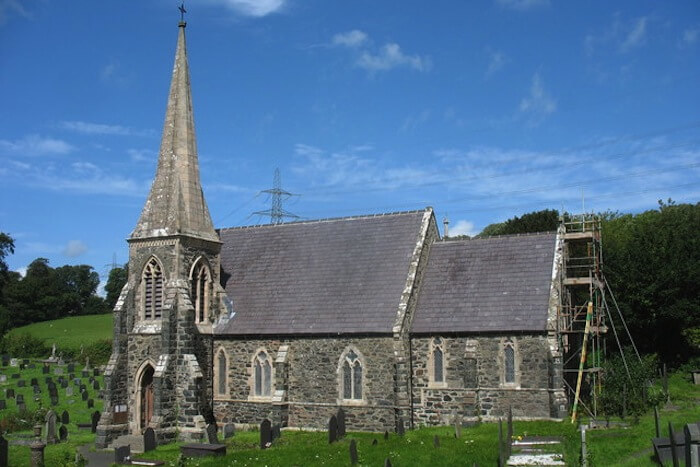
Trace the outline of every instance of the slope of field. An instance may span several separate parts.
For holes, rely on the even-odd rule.
[[[71,317],[61,319],[36,323],[11,330],[8,335],[14,335],[29,334],[36,338],[43,340],[45,345],[50,347],[55,343],[58,349],[65,348],[79,349],[81,345],[85,347],[99,340],[111,340],[113,336],[113,313],[106,314]]]

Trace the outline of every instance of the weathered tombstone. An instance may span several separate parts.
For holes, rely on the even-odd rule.
[[[66,389],[65,393],[67,397],[69,397],[73,396],[73,388],[70,386],[69,386],[64,389]]]
[[[89,396],[87,392],[88,391],[85,391],[81,393],[82,397],[83,402],[84,401],[87,401]]]
[[[10,365],[11,367],[15,367],[19,366],[19,360],[15,358],[11,358],[13,359],[10,359]]]
[[[358,462],[358,456],[356,442],[353,438],[350,443],[349,448],[350,461],[351,465],[356,465]]]
[[[439,448],[440,447],[440,443],[438,435],[434,435],[433,443],[435,448]]]
[[[261,422],[260,429],[260,448],[263,449],[269,448],[272,442],[271,431],[271,423],[267,418]]]
[[[224,425],[223,430],[224,438],[227,439],[233,436],[235,432],[235,428],[234,424],[230,423]]]
[[[33,388],[33,392],[36,396],[37,395],[41,393],[41,389],[38,385],[34,385]]]
[[[669,433],[669,438],[671,445],[671,451],[672,457],[673,467],[679,467],[679,462],[678,455],[676,451],[676,444],[675,435],[671,421],[668,425]],[[665,364],[664,369],[665,371]]]
[[[24,395],[20,393],[21,394],[17,394],[15,398],[16,403],[24,403]]]
[[[45,419],[46,425],[46,440],[47,444],[54,444],[57,442],[56,431],[56,414],[53,410],[49,410],[46,415]]]
[[[65,410],[62,412],[61,419],[62,424],[69,424],[70,422],[70,416],[67,410]]]
[[[405,432],[404,423],[402,418],[399,418],[397,424],[397,433],[399,436],[403,436]]]
[[[375,437],[375,439],[373,439],[372,446],[374,446],[378,445],[378,441]]]
[[[42,467],[45,465],[44,460],[44,449],[46,445],[42,442],[40,438],[36,438],[30,445],[31,455],[31,467]]]
[[[461,438],[462,430],[462,417],[455,412],[453,415],[454,434],[456,438]]]
[[[272,426],[271,433],[271,437],[273,442],[277,439],[281,437],[281,426],[278,424],[276,424]]]
[[[49,374],[50,370],[49,366],[45,364],[42,368],[42,374]]]
[[[100,372],[98,368],[94,368],[93,371],[93,376],[98,377],[100,374]]]
[[[21,379],[17,381],[17,387],[25,387],[26,385],[26,381]]]
[[[389,458],[386,458],[384,463],[384,467],[392,467],[392,465]]]
[[[149,426],[144,433],[144,444],[143,442],[144,449],[144,453],[155,449],[157,445],[156,440],[155,434],[154,430]],[[94,423],[96,427],[96,422],[94,422]],[[98,414],[100,412],[95,412]]]
[[[13,388],[8,388],[6,391],[6,397],[9,398],[15,398],[15,392]]]
[[[82,392],[86,392],[87,390],[87,386],[85,384],[81,384],[79,387],[79,390]]]
[[[328,426],[328,436],[329,444],[333,443],[333,442],[337,441],[338,437],[338,427],[337,418],[334,414],[330,418]]]
[[[88,399],[87,404],[87,408],[94,408],[94,400],[92,399]]]
[[[686,424],[684,428],[685,446],[685,465],[688,467],[700,467],[700,424]]]
[[[92,433],[95,433],[96,431],[97,426],[101,415],[99,411],[95,411],[92,415],[91,422],[91,429]],[[150,429],[152,433],[154,431],[150,428],[146,429],[146,433]],[[155,440],[155,436],[153,433],[154,438]]]
[[[5,383],[7,380],[7,376],[3,374],[0,374],[0,383]]]
[[[21,374],[17,373],[16,374],[12,374],[11,377],[13,379],[19,379],[21,376]]]
[[[384,436],[384,440],[388,440],[389,439],[389,435],[388,430],[385,430]]]
[[[95,380],[93,384],[93,389],[96,390],[100,390],[99,380]]]
[[[61,425],[59,429],[59,440],[62,441],[67,441],[68,431],[65,425]]]
[[[17,403],[17,407],[19,412],[24,412],[28,409],[26,409],[26,405],[23,401]]]
[[[8,465],[8,461],[9,457],[8,452],[9,451],[8,444],[7,440],[0,434],[0,467],[7,467]]]
[[[50,395],[50,401],[52,406],[54,406],[58,405],[59,401],[58,396],[56,396],[52,395],[51,397]]]
[[[130,445],[115,447],[115,463],[120,464],[124,464],[128,463],[131,455],[130,450]]]
[[[217,429],[217,428],[216,424],[208,424],[206,427],[206,432],[209,444],[219,444]]]
[[[90,373],[88,372],[90,371],[84,370],[80,373],[83,375],[81,376],[85,378],[89,377]]]
[[[2,399],[0,401],[0,410],[2,410],[6,409],[6,400]]]
[[[658,410],[658,409],[655,405],[654,408],[655,428],[656,434],[656,438],[661,438],[660,421]]]
[[[36,386],[40,383],[38,383],[38,379],[36,378],[32,378],[30,381],[30,385],[35,386]]]
[[[338,412],[337,412],[338,434],[338,439],[340,439],[344,438],[346,434],[345,413],[342,408],[339,408]]]

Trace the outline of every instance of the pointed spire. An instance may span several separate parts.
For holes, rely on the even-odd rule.
[[[131,236],[132,239],[176,235],[180,234],[219,242],[219,238],[215,231],[203,193],[200,180],[186,47],[185,30],[186,23],[180,21],[178,40],[174,66],[164,125],[157,169],[150,193],[137,224]]]

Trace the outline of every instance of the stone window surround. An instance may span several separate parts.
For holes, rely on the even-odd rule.
[[[429,377],[428,388],[448,388],[447,377],[447,367],[446,363],[448,360],[448,355],[446,351],[447,345],[445,338],[439,336],[435,336],[430,341],[430,345],[428,359],[428,375]],[[436,348],[439,348],[442,352],[442,375],[443,377],[441,382],[435,381],[435,373],[434,356]],[[436,339],[440,339],[440,344],[435,343]]]
[[[141,270],[141,277],[139,285],[139,311],[138,316],[140,321],[148,323],[156,322],[160,322],[162,318],[162,313],[165,297],[165,287],[166,279],[163,265],[159,258],[155,255],[150,255],[146,260]],[[154,317],[150,318],[146,318],[145,313],[146,290],[145,281],[145,275],[146,271],[151,265],[154,260],[160,272],[162,282],[161,287],[162,294],[161,301],[160,318],[155,318],[156,311],[155,306],[152,311]]]
[[[366,360],[362,353],[353,345],[349,345],[344,350],[339,358],[336,372],[338,381],[338,394],[337,405],[353,406],[363,406],[368,404],[367,395],[367,388],[366,383],[367,379],[366,370]],[[347,354],[351,351],[355,353],[360,364],[362,371],[361,389],[362,393],[362,398],[358,399],[348,399],[344,398],[344,381],[343,366],[347,358]]]
[[[505,388],[520,388],[521,380],[520,364],[521,362],[521,355],[519,351],[517,338],[513,336],[508,336],[501,338],[499,345],[498,362],[500,387]],[[514,382],[506,382],[505,377],[506,370],[505,353],[505,349],[509,346],[512,348],[514,353]]]
[[[227,400],[230,396],[230,360],[227,352],[224,346],[220,345],[214,355],[213,367],[214,379],[214,385],[213,392],[215,400]],[[226,372],[224,376],[226,380],[226,392],[223,394],[219,392],[219,383],[221,376],[219,369],[218,359],[222,352],[226,361]]]
[[[210,305],[212,294],[212,279],[211,268],[207,260],[203,255],[196,258],[191,267],[189,276],[192,306],[193,305],[195,309],[195,322],[197,325],[210,324],[209,318],[210,314]],[[197,293],[200,287],[195,287],[195,281],[201,281],[204,274],[204,296],[203,305],[204,307],[202,320],[199,319],[200,313],[200,301]]]
[[[275,370],[274,359],[271,352],[267,351],[266,347],[259,347],[254,352],[250,361],[251,362],[249,372],[249,393],[248,400],[253,401],[270,402],[272,399],[275,392]],[[261,351],[266,354],[270,365],[270,395],[255,395],[255,363]],[[260,376],[264,378],[264,374]]]

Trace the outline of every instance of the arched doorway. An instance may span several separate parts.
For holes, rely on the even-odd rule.
[[[139,430],[142,431],[147,427],[153,416],[154,410],[154,386],[153,382],[154,370],[153,366],[147,364],[142,371],[139,386],[139,425]]]

